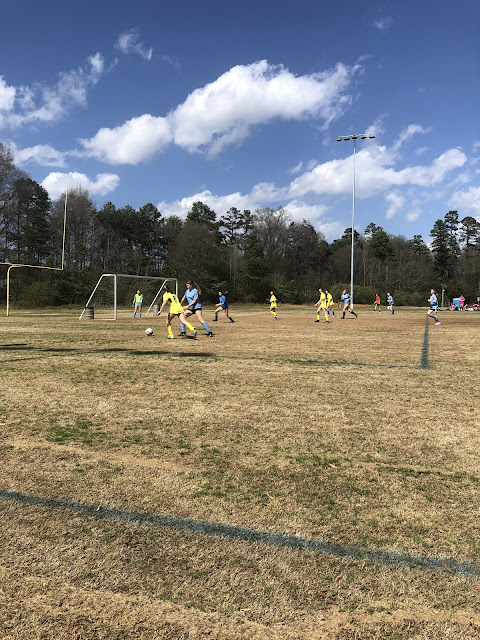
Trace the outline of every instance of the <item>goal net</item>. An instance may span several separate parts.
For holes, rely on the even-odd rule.
[[[86,316],[92,317],[92,313],[96,318],[111,319],[125,318],[133,313],[132,303],[138,289],[143,296],[142,316],[153,315],[153,309],[156,304],[161,305],[164,288],[168,282],[178,296],[178,280],[174,278],[143,276],[124,274],[102,274],[83,309],[79,319]]]

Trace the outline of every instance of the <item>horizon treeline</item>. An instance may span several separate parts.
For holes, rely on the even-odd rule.
[[[231,207],[227,212],[216,212],[200,201],[194,203],[185,220],[175,216],[165,216],[150,202],[137,209],[129,205],[119,207],[110,201],[98,209],[86,189],[75,188],[68,191],[64,271],[60,274],[54,271],[30,269],[16,270],[10,299],[18,305],[37,306],[84,303],[102,272],[175,277],[181,280],[192,279],[201,284],[205,301],[216,299],[218,290],[226,291],[231,301],[263,302],[272,288],[280,302],[299,303],[316,301],[319,287],[328,288],[337,299],[343,287],[350,288],[351,227],[331,243],[307,221],[292,222],[287,208],[263,208],[252,211]],[[432,243],[429,248],[419,234],[410,239],[402,235],[394,235],[372,222],[360,233],[355,229],[354,266],[354,296],[357,303],[371,303],[377,291],[384,301],[387,290],[394,295],[396,304],[424,305],[432,287],[438,290],[444,285],[447,300],[463,294],[470,303],[480,296],[480,224],[471,216],[460,217],[457,211],[451,210],[435,222],[431,231]],[[11,152],[0,141],[0,263],[61,267],[65,194],[52,202],[44,188],[15,166]],[[5,300],[5,264],[0,281],[0,294]]]

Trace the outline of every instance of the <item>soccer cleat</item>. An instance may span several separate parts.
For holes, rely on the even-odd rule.
[[[440,321],[436,321],[435,323],[436,325],[440,325],[441,324]]]
[[[235,321],[231,318],[230,317],[230,322],[234,323]]]
[[[179,334],[177,334],[181,337],[185,337],[187,335],[185,331],[184,333],[183,331]]]
[[[319,323],[320,321],[319,320],[315,320],[315,323]]]
[[[217,315],[216,317],[215,315],[214,321],[218,321]]]
[[[166,339],[174,339],[174,337],[169,335],[168,336],[167,334]]]
[[[211,331],[207,333],[207,337],[213,337],[214,335]]]
[[[195,338],[196,340],[197,333],[196,329],[193,329],[192,335],[194,339]]]

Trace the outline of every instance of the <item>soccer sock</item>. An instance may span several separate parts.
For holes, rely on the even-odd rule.
[[[328,322],[329,322],[328,313],[329,312],[324,312],[325,321]]]
[[[171,325],[168,325],[167,329],[168,335],[170,338],[174,338],[173,331]]]
[[[320,316],[318,312],[317,314],[317,320],[321,319],[320,318]]]
[[[140,320],[142,316],[141,317],[141,312],[139,315]]]
[[[343,320],[345,317],[345,312],[344,310],[342,317]]]
[[[209,327],[209,326],[205,320],[203,323],[202,323],[208,334],[209,333],[211,332],[211,331]]]
[[[195,330],[194,326],[187,322],[186,325],[191,332],[195,331]],[[184,324],[183,326],[185,326]]]
[[[134,312],[133,317],[134,320],[136,316],[136,312]]]
[[[181,332],[184,333],[185,333],[185,324],[181,323]]]
[[[270,312],[271,314],[275,316],[277,315],[275,311],[271,309]]]
[[[332,316],[335,317],[335,313],[336,312],[332,311]]]

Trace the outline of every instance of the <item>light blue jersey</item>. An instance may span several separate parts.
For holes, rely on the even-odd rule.
[[[346,293],[341,295],[341,299],[344,305],[345,304],[350,304],[351,299],[351,295],[348,293]]]
[[[202,307],[198,300],[199,296],[198,289],[194,288],[190,290],[188,289],[186,290],[184,296],[189,306],[190,310],[194,311],[198,309],[201,309]],[[197,301],[194,306],[191,306],[195,299]]]

